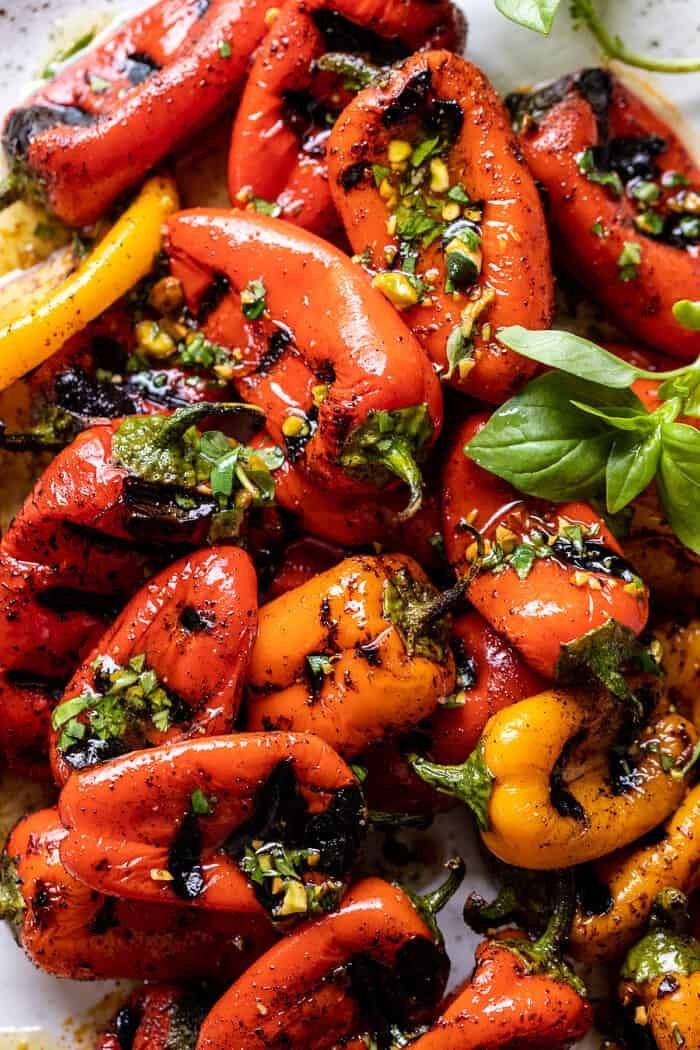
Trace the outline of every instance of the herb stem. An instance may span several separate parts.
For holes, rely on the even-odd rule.
[[[664,59],[630,50],[618,35],[610,32],[605,26],[596,9],[592,0],[574,0],[572,8],[573,14],[585,25],[608,56],[631,66],[654,72],[674,74],[682,74],[700,71],[700,58]]]

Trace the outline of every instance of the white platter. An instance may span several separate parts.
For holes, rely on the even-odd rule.
[[[54,980],[35,970],[14,943],[7,928],[0,929],[0,1050],[14,1050],[27,1040],[33,1050],[45,1050],[57,1046],[90,1045],[89,1023],[96,1015],[90,1008],[104,999],[114,986]],[[21,0],[2,0],[0,7],[0,41],[3,61],[0,65],[0,114],[26,94],[27,88],[56,48],[70,42],[93,25],[100,25],[146,4],[135,0]],[[585,31],[573,32],[567,10],[562,10],[553,35],[547,40],[512,25],[494,11],[493,0],[461,0],[470,22],[468,56],[483,67],[503,92],[562,74],[582,65],[598,63],[601,57]],[[700,54],[700,5],[697,0],[612,0],[607,4],[599,0],[611,26],[636,48],[669,55]],[[467,887],[488,894],[492,888],[466,814],[454,814],[436,821],[426,844],[432,858],[443,858],[460,851],[469,865],[464,889],[441,919],[453,963],[452,980],[463,978],[472,968],[474,939],[463,925],[460,911]],[[626,73],[637,88],[641,88],[663,107],[672,104],[681,116],[700,130],[700,74],[676,77]],[[440,860],[423,868],[423,883],[436,876]],[[592,1036],[582,1047],[592,1050],[600,1041]],[[106,1016],[107,1007],[104,1003],[97,1016]],[[88,1029],[81,1032],[80,1022],[87,1019]]]

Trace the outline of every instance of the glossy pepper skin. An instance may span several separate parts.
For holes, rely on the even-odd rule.
[[[531,171],[547,192],[549,218],[563,265],[636,337],[657,350],[688,361],[700,354],[700,335],[685,328],[671,315],[674,301],[697,297],[700,269],[697,248],[700,238],[693,214],[683,206],[686,193],[691,201],[700,186],[700,171],[689,150],[668,125],[630,90],[606,70],[594,69],[573,74],[528,96],[513,96],[511,101],[515,119],[521,123],[520,145]],[[645,234],[634,221],[647,214],[655,215],[659,233]],[[605,185],[591,179],[581,169],[591,157],[596,175],[609,178]],[[680,225],[684,221],[691,236],[683,236]],[[649,191],[639,186],[644,183],[656,188]],[[625,257],[633,268],[624,271]],[[635,193],[644,195],[638,204]],[[617,177],[616,187],[608,180]]]
[[[9,768],[21,774],[37,779],[47,779],[50,775],[47,756],[51,711],[62,695],[63,683],[40,678],[24,673],[0,671],[0,707],[2,714],[0,725],[0,753]]]
[[[697,887],[700,862],[700,787],[695,786],[688,794],[664,827],[662,837],[650,845],[633,847],[615,853],[595,863],[592,874],[594,895],[589,906],[585,890],[574,918],[571,935],[571,950],[576,957],[588,962],[606,961],[618,957],[632,945],[644,928],[657,895],[663,890],[671,887],[688,895]]]
[[[450,233],[434,237],[430,245],[415,240],[415,273],[431,284],[424,302],[407,306],[402,317],[455,388],[492,403],[501,403],[535,372],[535,365],[500,346],[495,339],[496,330],[503,325],[522,324],[529,329],[548,328],[552,311],[552,279],[547,231],[535,184],[519,153],[502,102],[481,70],[461,58],[443,50],[414,55],[379,84],[363,89],[342,114],[332,131],[328,154],[331,191],[351,245],[358,254],[368,249],[371,271],[387,269],[387,245],[400,253],[403,221],[391,233],[392,213],[403,219],[391,197],[374,165],[391,170],[390,143],[397,140],[415,146],[437,134],[445,144],[440,159],[447,169],[449,187],[461,186],[470,202],[463,207],[447,196],[440,198],[457,213],[440,225],[442,231],[454,229],[458,218],[474,213],[473,230],[480,238],[478,272],[455,286],[456,294],[445,290]],[[448,361],[448,339],[460,329],[464,344],[462,368]],[[396,268],[406,267],[397,255],[393,256]],[[431,177],[430,192],[440,184]]]
[[[359,70],[360,81],[422,46],[441,46],[460,51],[465,37],[460,13],[450,3],[421,0],[371,0],[360,5],[346,0],[289,0],[281,7],[255,57],[234,121],[228,174],[231,202],[245,204],[255,196],[276,204],[284,218],[324,237],[332,234],[339,224],[328,183],[326,149],[331,124],[352,96],[350,69]],[[328,53],[341,53],[345,76],[318,67],[318,62]]]
[[[365,1033],[376,1034],[386,1046],[392,1026],[408,1030],[425,1018],[439,1001],[450,966],[433,922],[421,913],[420,903],[399,888],[373,877],[354,885],[337,912],[321,918],[292,933],[262,957],[228,991],[213,1008],[202,1027],[197,1046],[199,1050],[270,1050],[274,1048],[328,1050],[338,1046],[362,1047]]]
[[[449,1006],[428,1032],[411,1044],[417,1050],[532,1050],[564,1050],[590,1030],[593,1018],[591,1007],[577,983],[562,975],[563,964],[549,972],[546,957],[537,956],[538,942],[532,945],[517,931],[510,931],[511,940],[493,939],[482,942],[476,950],[476,967],[470,981],[456,992]]]
[[[700,1045],[700,941],[687,934],[684,922],[678,928],[671,915],[663,915],[666,900],[673,901],[673,891],[664,891],[657,899],[649,931],[629,952],[622,966],[618,996],[624,1006],[635,1008],[634,1018],[652,1037],[657,1050],[677,1050],[684,1047],[691,1048]],[[678,901],[685,901],[684,895],[678,895]]]
[[[97,221],[121,193],[138,183],[141,177],[196,130],[205,126],[233,98],[245,75],[249,57],[265,31],[264,18],[267,5],[259,0],[187,0],[162,0],[118,30],[98,48],[71,64],[9,115],[4,127],[3,144],[20,184],[25,173],[43,195],[50,210],[69,226],[85,226]]]
[[[150,448],[152,436],[135,434],[143,424],[130,417],[90,427],[54,458],[31,492],[0,543],[0,667],[54,679],[67,678],[100,637],[123,604],[163,562],[173,545],[194,546],[205,543],[217,504],[212,498],[189,489],[186,507],[177,499],[183,492],[176,485],[149,482],[120,462],[114,445],[127,427],[132,438],[129,447],[135,449],[134,437]],[[163,454],[187,451],[183,426],[209,414],[209,406],[188,406],[184,415],[161,416],[164,429]],[[211,405],[211,413],[219,415],[223,406]]]
[[[68,683],[58,714],[71,699],[110,690],[104,674],[117,669],[128,672],[133,661],[143,665],[139,674],[155,673],[157,683],[167,692],[166,725],[160,728],[146,715],[126,716],[123,734],[95,731],[89,714],[99,709],[89,706],[75,717],[85,729],[83,737],[62,747],[63,720],[51,733],[51,761],[56,782],[62,785],[74,769],[83,769],[122,752],[202,735],[213,736],[233,731],[250,655],[257,629],[257,578],[249,555],[238,547],[219,547],[194,553],[174,563],[155,577],[132,599]],[[152,691],[138,698],[148,700],[156,687],[149,679],[147,686]],[[120,694],[122,707],[128,710],[128,692]]]
[[[322,910],[336,902],[355,857],[364,822],[362,797],[352,771],[325,743],[316,737],[283,733],[243,734],[170,744],[118,758],[70,778],[61,793],[58,809],[69,833],[61,845],[61,856],[69,871],[96,890],[132,899],[265,917],[267,906],[274,918],[298,918],[313,910],[310,894],[315,883],[319,890],[312,904]],[[302,863],[289,896],[291,880],[249,877],[243,872],[248,862],[247,851],[265,849],[278,843],[289,850],[311,851],[317,855],[311,864]],[[303,904],[291,911],[291,904],[296,890],[303,891]]]
[[[692,724],[675,714],[656,716],[640,736],[639,746],[627,756],[631,771],[623,778],[611,776],[607,751],[612,744],[609,705],[593,702],[593,697],[571,691],[551,690],[522,701],[495,714],[488,722],[477,748],[463,765],[445,766],[418,757],[412,760],[413,768],[428,784],[473,806],[486,845],[499,859],[514,866],[540,870],[568,867],[597,859],[649,832],[678,807],[686,790],[684,771],[697,739]]]
[[[211,992],[205,988],[163,984],[142,987],[134,992],[114,1016],[107,1028],[97,1040],[94,1050],[174,1050],[195,1050],[199,1030],[212,1001]]]
[[[244,726],[250,730],[286,730],[315,733],[345,756],[355,755],[377,741],[411,729],[434,711],[440,699],[450,694],[454,686],[454,664],[444,622],[428,622],[412,631],[411,620],[439,595],[417,563],[404,555],[351,557],[263,607],[248,674]]]
[[[471,417],[457,429],[445,462],[442,478],[444,535],[448,559],[460,575],[466,573],[479,550],[475,530],[489,543],[511,554],[533,532],[554,539],[548,546],[554,556],[535,558],[523,579],[506,559],[506,569],[495,574],[487,568],[480,571],[468,588],[469,599],[495,630],[513,644],[535,671],[548,678],[554,678],[562,647],[613,619],[638,634],[646,624],[648,613],[648,591],[624,559],[620,547],[600,516],[585,503],[551,504],[522,496],[514,488],[477,465],[464,454],[464,447],[485,424],[489,416],[480,413]],[[582,531],[582,550],[566,535],[579,525]]]
[[[440,432],[442,421],[442,398],[438,380],[419,344],[384,298],[370,286],[362,272],[341,252],[305,231],[266,216],[213,209],[196,209],[178,214],[168,225],[167,247],[173,274],[182,281],[188,306],[197,315],[218,287],[220,303],[199,324],[213,342],[241,351],[241,361],[233,380],[242,399],[264,410],[267,430],[275,443],[286,448],[298,467],[334,493],[362,495],[381,489],[394,474],[408,483],[412,494],[408,513],[419,508],[422,482],[416,460],[425,454]],[[263,283],[265,310],[257,320],[246,320],[241,295],[255,282]]]
[[[280,506],[294,514],[302,529],[318,539],[350,548],[379,543],[386,549],[407,553],[422,565],[431,568],[444,567],[444,555],[442,551],[440,495],[433,474],[432,457],[424,469],[425,485],[420,507],[409,521],[402,520],[402,511],[405,505],[405,494],[401,491],[384,491],[378,494],[366,494],[360,499],[353,495],[336,496],[307,473],[298,469],[288,458],[275,473],[275,499]]]
[[[66,834],[56,809],[46,809],[27,816],[17,824],[8,839],[0,878],[2,915],[14,923],[20,943],[33,963],[44,971],[58,977],[89,980],[101,979],[174,980],[211,978],[220,981],[235,979],[274,940],[269,923],[250,920],[242,916],[226,916],[106,897],[75,879],[60,862],[59,847]]]

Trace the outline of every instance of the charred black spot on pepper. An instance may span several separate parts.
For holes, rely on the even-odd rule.
[[[318,406],[313,405],[307,412],[304,418],[307,425],[306,432],[295,436],[285,436],[285,443],[288,459],[293,462],[300,458],[307,444],[316,432],[318,428]]]
[[[349,191],[364,181],[370,170],[369,166],[365,161],[360,161],[345,168],[340,174],[338,178],[338,182],[345,191]]]
[[[118,927],[119,923],[115,914],[116,898],[106,897],[98,910],[90,921],[88,929],[91,933],[97,936],[102,935],[110,930]]]
[[[211,0],[197,0],[196,6],[195,10],[197,17],[201,18],[207,13],[209,9],[211,4]]]
[[[123,754],[128,750],[124,743],[116,738],[105,740],[94,737],[85,737],[84,739],[73,744],[62,753],[63,760],[75,771],[79,771],[93,767]]]
[[[73,368],[59,374],[56,378],[54,386],[54,394],[57,405],[78,416],[114,418],[132,414],[136,411],[135,403],[123,388],[111,382],[99,382],[81,369]]]
[[[259,373],[264,373],[270,370],[280,359],[286,350],[292,343],[292,335],[285,329],[281,328],[277,328],[269,338],[267,347],[261,357],[256,370]]]
[[[418,73],[407,82],[397,97],[385,110],[382,117],[382,122],[385,127],[391,127],[407,120],[418,113],[425,101],[432,84],[432,75],[430,70],[426,69]]]
[[[578,906],[585,917],[590,917],[595,915],[600,916],[607,914],[614,905],[614,899],[607,884],[597,875],[594,865],[586,864],[576,868],[576,890]]]
[[[580,94],[586,99],[598,121],[600,130],[605,136],[607,133],[607,117],[612,97],[613,87],[613,79],[609,71],[595,67],[582,70],[575,80],[576,86]]]
[[[456,684],[458,690],[468,690],[474,687],[476,683],[478,671],[477,665],[475,659],[467,650],[462,639],[454,637],[451,642],[451,647],[454,655],[456,672]]]
[[[177,896],[185,900],[195,900],[204,890],[204,879],[201,861],[202,839],[199,818],[194,812],[188,811],[184,816],[168,853],[168,870],[173,878],[172,887]]]
[[[128,375],[124,387],[129,393],[147,399],[156,404],[171,408],[183,407],[190,403],[177,390],[179,376],[163,370],[149,370]]]
[[[638,576],[631,564],[619,555],[599,542],[589,539],[583,540],[582,547],[563,537],[558,537],[551,548],[553,555],[563,561],[577,569],[604,574],[628,582],[633,582]]]
[[[169,543],[179,541],[184,544],[200,534],[202,528],[219,508],[214,499],[190,491],[146,481],[135,476],[128,476],[123,482],[123,498],[127,508],[126,526],[131,536],[148,543],[156,543],[166,538]]]
[[[380,65],[390,65],[408,56],[410,52],[398,38],[389,39],[381,37],[369,28],[356,24],[335,11],[324,8],[313,12],[311,16],[324,37],[325,49],[329,51],[340,51],[350,54],[361,55]]]
[[[222,273],[216,273],[213,277],[209,285],[205,291],[199,303],[197,318],[201,325],[208,317],[220,304],[230,290],[230,282],[227,276]]]
[[[583,734],[578,734],[565,744],[550,777],[550,797],[552,805],[560,816],[570,818],[582,823],[586,821],[586,813],[582,806],[569,790],[565,787],[563,773],[569,756],[580,742]]]
[[[673,994],[679,989],[680,983],[676,977],[670,974],[663,977],[657,988],[657,998],[661,999]]]
[[[133,53],[125,58],[122,69],[130,83],[135,86],[139,85],[146,81],[152,74],[160,69],[159,64],[147,54],[143,53]]]
[[[95,121],[96,117],[76,107],[42,104],[37,104],[20,108],[10,114],[3,135],[3,145],[9,156],[20,160],[24,157],[33,138],[44,131],[60,125],[75,126],[91,126]]]
[[[380,666],[382,662],[380,653],[375,641],[358,645],[356,650],[359,656],[366,660],[369,665],[373,667]]]
[[[114,1032],[117,1038],[121,1050],[132,1050],[139,1025],[140,1019],[137,1012],[127,1005],[124,1005],[118,1012],[115,1017],[114,1024]]]
[[[438,135],[449,144],[453,144],[461,132],[464,121],[464,114],[460,105],[455,100],[434,99],[427,107],[422,119],[425,128],[429,135]]]
[[[199,610],[191,606],[186,606],[182,611],[180,615],[180,624],[187,630],[194,633],[203,633],[210,632],[216,625],[216,619],[209,613],[205,611]]]
[[[55,587],[42,592],[36,598],[38,604],[58,614],[79,611],[83,611],[108,622],[114,619],[118,613],[120,606],[112,596],[85,591],[67,587]]]

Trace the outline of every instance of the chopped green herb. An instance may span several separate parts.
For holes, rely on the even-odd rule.
[[[314,677],[323,677],[332,673],[333,668],[332,659],[325,654],[309,654],[306,659],[311,672]]]
[[[675,188],[690,186],[690,181],[683,173],[676,171],[665,171],[661,177],[661,183],[664,188]]]
[[[229,42],[225,40],[219,41],[218,49],[220,57],[226,59],[230,58],[232,53],[231,46]]]
[[[641,180],[632,184],[630,188],[630,192],[633,198],[645,204],[652,204],[656,202],[661,195],[661,191],[658,185],[654,182],[645,180]]]
[[[623,185],[620,176],[615,172],[600,171],[596,168],[594,150],[590,147],[577,155],[576,159],[579,171],[587,177],[589,181],[599,184],[610,190],[614,196],[621,197],[623,193]]]
[[[471,200],[461,184],[457,184],[449,189],[446,196],[452,201],[465,205],[471,204]]]
[[[89,86],[92,91],[99,94],[104,93],[110,89],[111,83],[105,79],[92,73],[89,77]]]
[[[449,381],[462,362],[468,361],[473,356],[474,350],[472,342],[464,334],[460,324],[452,330],[447,340],[446,349],[448,368],[444,378]]]
[[[607,234],[606,230],[601,220],[599,219],[592,225],[591,229],[591,233],[600,238],[604,238]]]
[[[428,159],[441,151],[441,143],[439,137],[435,137],[426,139],[419,143],[413,150],[411,157],[411,165],[416,168],[423,164]]]
[[[201,788],[197,788],[191,795],[191,804],[192,812],[198,815],[209,815],[213,813],[217,800],[214,796],[208,798]]]
[[[372,172],[374,181],[377,188],[381,185],[384,180],[390,177],[391,173],[390,168],[380,164],[372,164]]]
[[[249,320],[256,320],[261,317],[266,307],[266,289],[262,280],[258,279],[249,282],[245,289],[244,288],[240,295],[243,315]]]
[[[642,256],[640,245],[635,242],[626,241],[617,261],[619,275],[619,279],[624,282],[628,282],[637,278],[638,274],[638,268],[641,262]]]
[[[66,48],[56,51],[43,70],[41,74],[42,79],[49,79],[53,78],[62,64],[86,48],[95,39],[97,28],[92,28],[82,35]]]
[[[658,237],[663,231],[664,227],[664,220],[662,216],[656,212],[650,210],[643,212],[635,217],[635,226],[643,233]]]
[[[270,216],[271,217],[280,217],[283,208],[276,202],[272,202],[260,197],[253,197],[252,203],[254,208],[258,213]]]

